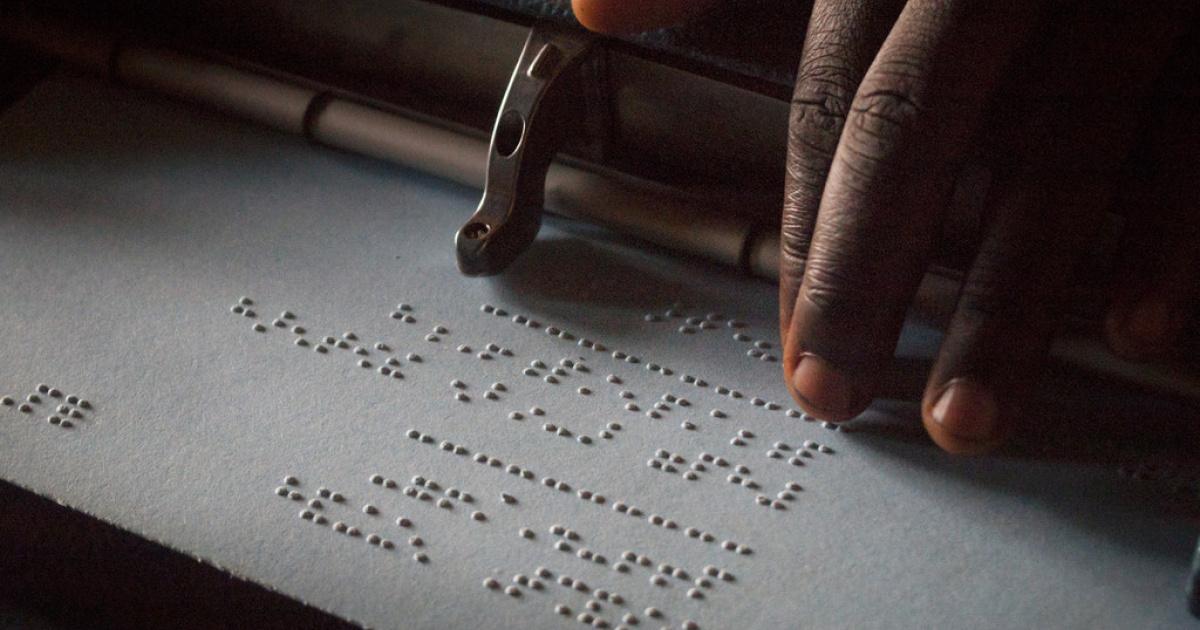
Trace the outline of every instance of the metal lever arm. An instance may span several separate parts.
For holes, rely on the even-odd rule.
[[[578,69],[594,41],[590,34],[567,31],[556,26],[538,24],[532,29],[511,79],[493,129],[484,195],[474,215],[457,233],[455,241],[458,269],[467,276],[493,275],[502,271],[534,240],[540,227],[546,174],[552,160],[577,122],[578,116],[571,116],[572,105],[579,105],[580,92],[577,88]]]

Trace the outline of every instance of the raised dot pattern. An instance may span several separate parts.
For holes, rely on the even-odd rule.
[[[566,357],[535,359],[504,363],[495,359],[523,354],[496,341],[457,340],[454,325],[428,324],[411,333],[436,344],[433,361],[486,361],[486,380],[466,376],[448,381],[451,397],[461,403],[481,403],[514,430],[536,430],[564,439],[553,444],[597,447],[611,443],[624,430],[660,435],[673,426],[692,432],[719,449],[720,439],[728,439],[742,456],[729,458],[704,452],[694,456],[665,442],[646,461],[653,473],[674,476],[683,487],[709,493],[725,484],[701,484],[709,476],[741,486],[757,504],[784,512],[799,499],[804,488],[798,481],[779,481],[782,475],[793,476],[816,458],[835,454],[835,447],[791,436],[789,441],[773,441],[757,435],[749,410],[781,411],[784,417],[812,423],[811,417],[758,396],[676,369],[633,352],[614,351],[554,324],[485,303],[479,310],[486,315],[502,317],[534,334],[535,344],[573,344]],[[524,465],[468,447],[449,437],[438,438],[415,428],[400,433],[418,444],[504,474],[510,489],[490,497],[491,510],[519,510],[518,488],[538,488],[538,493],[522,493],[522,501],[570,493],[582,504],[607,507],[635,521],[709,545],[713,549],[752,558],[753,546],[636,505],[624,498],[609,499],[606,493],[553,476],[540,476]],[[302,520],[321,523],[335,532],[383,549],[394,549],[396,532],[416,528],[412,517],[395,513],[403,511],[455,514],[476,528],[492,522],[483,506],[464,507],[462,489],[431,489],[428,484],[398,482],[380,473],[368,477],[375,490],[390,490],[409,502],[405,508],[391,506],[385,501],[361,501],[335,520],[327,514],[345,504],[327,496],[306,498],[302,488],[285,489],[285,500],[296,501]],[[681,601],[700,602],[715,585],[733,581],[732,574],[723,569],[695,572],[672,566],[670,571],[654,571],[642,563],[644,556],[611,555],[570,536],[566,529],[561,537],[533,527],[522,527],[511,540],[543,541],[559,549],[564,559],[621,573],[646,569],[645,587],[652,592],[678,584]],[[310,333],[292,310],[266,331],[265,339],[277,332],[325,349],[319,354],[343,354],[355,363],[370,362],[373,371],[400,381],[404,371],[426,362],[402,336],[379,340],[364,340],[351,330],[322,337]],[[768,354],[771,343],[747,334],[739,321],[717,315],[691,316],[675,313],[646,318],[648,324],[680,319],[695,332],[717,330],[717,322],[740,336],[734,343]],[[559,417],[557,397],[587,397],[587,405],[612,406],[602,427],[589,431],[563,426],[574,417]],[[620,615],[603,616],[609,604],[597,598],[593,607],[567,601],[546,606],[552,614],[559,605],[616,624],[631,624]],[[484,582],[489,589],[519,598],[535,592],[528,574],[513,574],[527,580]],[[745,453],[767,454],[763,482],[750,475]],[[412,559],[419,564],[431,563],[429,549],[416,533],[405,546],[422,548]],[[542,403],[525,409],[503,404],[490,407],[488,401],[531,400]],[[399,323],[418,310],[407,304]],[[604,370],[592,364],[602,358],[613,363]],[[656,378],[673,376],[665,390]],[[247,304],[238,315],[254,320]],[[374,528],[375,521],[391,526],[391,532]],[[485,430],[478,438],[487,443]]]

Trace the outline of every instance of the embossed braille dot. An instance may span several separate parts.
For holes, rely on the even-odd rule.
[[[418,552],[413,555],[413,559],[418,563],[425,564],[429,562],[428,556],[423,552]]]
[[[305,497],[300,492],[294,491],[290,491],[288,495],[288,499],[295,501],[304,501]]]
[[[327,347],[318,345],[313,347],[313,350],[318,353],[323,354],[327,353]]]
[[[634,506],[630,506],[627,512],[628,515],[635,517],[640,517],[644,514],[642,510]]]
[[[560,551],[567,552],[571,550],[570,544],[565,541],[560,540],[555,543],[555,548]]]
[[[345,533],[352,537],[357,537],[361,535],[360,530],[354,526],[350,526]]]
[[[552,369],[553,374],[557,376],[564,377],[568,375],[567,371],[560,367],[556,367]]]
[[[653,618],[660,618],[664,615],[660,610],[654,607],[647,607],[644,612],[646,616]]]
[[[691,422],[685,421],[681,423],[681,427],[685,430],[695,430],[696,426]]]
[[[649,578],[650,584],[661,587],[667,584],[666,578],[659,574],[654,574]]]
[[[323,508],[322,502],[318,499],[314,498],[308,502],[309,507],[314,509],[319,510]]]
[[[275,489],[275,492],[278,496],[286,498],[288,496],[289,492],[288,488],[284,486],[280,486]]]
[[[549,384],[558,384],[559,382],[557,378],[553,375],[546,375],[543,380]]]
[[[730,445],[737,446],[741,447],[747,444],[740,438],[735,437],[730,440]]]
[[[569,437],[573,434],[569,430],[563,427],[559,427],[557,431],[557,435],[564,437]]]
[[[363,368],[367,368],[368,369],[372,367],[372,365],[370,361],[363,359],[358,362],[358,365]]]
[[[59,425],[63,422],[59,416],[52,415],[47,418],[47,423],[54,425]]]

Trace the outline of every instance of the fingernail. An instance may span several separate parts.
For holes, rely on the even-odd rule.
[[[951,381],[941,394],[931,409],[931,418],[953,436],[960,439],[979,442],[993,439],[995,435],[998,410],[995,398],[989,389],[970,380],[957,379]]]
[[[807,353],[801,359],[791,377],[791,383],[800,403],[807,412],[822,419],[833,420],[844,420],[858,414],[864,404],[863,398],[847,375],[824,359]]]

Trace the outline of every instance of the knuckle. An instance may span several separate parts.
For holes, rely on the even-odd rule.
[[[866,297],[871,293],[863,290],[847,266],[832,263],[826,259],[809,256],[804,283],[802,290],[803,298],[827,316],[836,318],[858,312],[868,312],[870,300]]]
[[[796,162],[802,164],[812,161],[830,162],[836,150],[846,119],[845,105],[832,96],[821,97],[817,96],[805,99],[800,97],[792,99],[791,122],[789,134],[789,150]]]
[[[855,98],[850,119],[855,140],[863,141],[867,144],[880,144],[882,148],[895,146],[905,130],[911,127],[913,122],[919,118],[923,111],[921,105],[911,96],[903,90],[887,88],[864,91]]]

